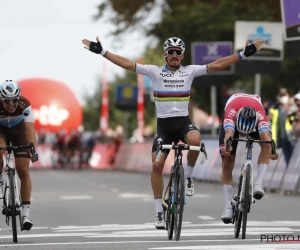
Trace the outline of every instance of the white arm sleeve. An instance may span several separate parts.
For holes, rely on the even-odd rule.
[[[31,106],[29,106],[23,110],[24,120],[26,122],[34,122],[34,117],[33,112]]]
[[[136,63],[135,73],[136,72],[138,74],[146,75],[152,77],[153,73],[154,75],[155,70],[157,70],[158,66],[154,65],[150,65],[144,64],[146,65]]]
[[[193,71],[193,76],[196,77],[204,75],[208,73],[207,69],[207,65],[190,65],[188,66],[191,71],[192,73]]]

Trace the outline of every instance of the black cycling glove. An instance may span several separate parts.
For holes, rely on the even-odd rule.
[[[241,58],[239,59],[245,59],[243,58],[248,57],[256,53],[257,51],[256,46],[254,44],[250,44],[250,45],[245,46],[244,50],[240,52],[238,52],[239,57]]]
[[[101,54],[103,56],[105,55],[107,51],[104,49],[103,48],[100,42],[99,41],[97,42],[91,42],[90,44],[90,48],[89,48],[91,52],[98,54]]]

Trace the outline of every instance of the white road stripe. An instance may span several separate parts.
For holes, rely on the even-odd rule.
[[[122,193],[118,195],[121,198],[148,198],[153,200],[154,202],[153,195],[142,193]]]
[[[35,230],[46,229],[50,229],[47,227],[32,227],[31,230]],[[0,229],[0,231],[5,231],[6,230],[11,231],[12,229],[8,227],[9,228],[4,228]],[[17,230],[22,230],[19,228],[17,228]]]
[[[94,242],[96,241],[88,242],[67,242],[47,243],[31,243],[19,244],[21,243],[15,244],[7,244],[5,245],[1,244],[0,247],[11,247],[30,246],[41,246],[60,245],[79,245],[98,244],[127,244],[146,243],[170,243],[170,241],[154,241],[150,240],[152,241],[122,241],[106,242],[102,241]],[[235,239],[231,239],[229,240],[187,240],[184,242],[214,242],[239,241]],[[248,241],[256,241],[256,239],[244,239],[243,242]],[[155,248],[150,248],[153,249]],[[156,248],[159,249],[161,248]]]
[[[284,249],[288,250],[293,249],[298,249],[300,248],[300,244],[294,243],[289,243],[285,244],[282,243],[278,244],[268,244],[238,245],[216,245],[196,246],[190,246],[170,247],[169,247],[147,248],[150,250],[200,250],[205,249],[222,250],[241,249],[246,247],[247,250],[256,250],[267,249],[271,250],[280,249]]]
[[[215,220],[215,218],[214,217],[203,215],[205,216],[199,216],[197,217],[203,220]]]
[[[93,199],[93,197],[88,195],[79,195],[75,196],[60,196],[60,199],[65,200],[82,200]]]
[[[208,194],[195,194],[191,197],[186,197],[189,198],[211,198],[212,196]]]

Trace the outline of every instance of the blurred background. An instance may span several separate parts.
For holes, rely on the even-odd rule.
[[[94,40],[98,35],[104,48],[131,60],[146,64],[164,65],[163,42],[168,38],[174,36],[180,37],[187,45],[183,65],[194,64],[205,64],[242,50],[246,41],[263,40],[262,49],[252,57],[222,71],[193,79],[189,111],[192,120],[199,129],[207,148],[209,158],[206,164],[195,177],[211,180],[219,180],[218,130],[226,101],[234,93],[242,92],[261,95],[272,132],[283,157],[281,163],[275,164],[270,180],[278,166],[283,167],[284,171],[276,187],[281,185],[289,165],[293,165],[293,150],[297,145],[300,128],[300,72],[299,68],[300,64],[300,0],[233,1],[215,0],[93,0],[85,1],[57,0],[47,1],[30,0],[26,1],[7,1],[1,4],[0,13],[0,29],[1,33],[0,50],[1,58],[0,63],[2,79],[14,79],[20,82],[23,95],[31,101],[34,112],[40,160],[31,166],[37,168],[120,168],[131,170],[151,171],[151,147],[156,128],[156,117],[150,79],[122,69],[99,56],[91,53],[83,48],[82,39]]]

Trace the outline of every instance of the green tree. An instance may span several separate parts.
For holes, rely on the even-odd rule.
[[[185,54],[184,64],[191,64],[191,49],[190,45],[194,42],[213,41],[234,41],[234,25],[236,20],[255,21],[274,21],[279,22],[282,20],[281,16],[280,1],[268,0],[249,0],[239,1],[217,0],[162,0],[158,1],[150,0],[135,0],[133,5],[130,0],[106,0],[103,4],[99,5],[99,11],[95,18],[97,20],[105,18],[105,13],[115,13],[107,19],[117,27],[112,31],[112,35],[128,34],[130,31],[139,29],[147,36],[154,36],[157,40],[157,44],[153,47],[158,51],[162,51],[162,43],[169,37],[174,36],[178,36],[184,40],[187,46]],[[300,63],[298,59],[284,58],[281,72],[275,72],[272,74],[266,74],[262,76],[262,86],[261,93],[263,100],[274,100],[279,88],[285,86],[292,94],[299,91],[299,87],[300,71],[298,70]],[[206,111],[210,112],[210,91],[209,87],[194,86],[196,91],[191,97],[192,102],[201,107]],[[241,86],[250,93],[254,93],[254,75],[235,74],[235,81],[232,85],[239,87]],[[218,100],[221,96],[222,88],[218,88]],[[219,104],[218,109],[220,114],[222,108]],[[159,13],[153,18],[154,12]],[[152,16],[151,20],[148,19]]]

